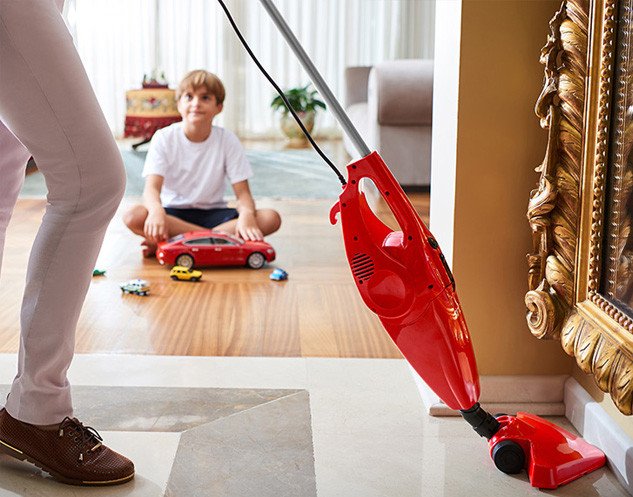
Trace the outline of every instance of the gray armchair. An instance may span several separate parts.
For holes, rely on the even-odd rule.
[[[382,62],[372,67],[360,66],[347,68],[345,72],[346,91],[345,100],[346,110],[350,118],[371,149],[377,150],[390,168],[401,185],[417,187],[430,185],[433,74],[433,60],[408,60]],[[350,140],[345,137],[345,148],[352,157],[359,158]]]

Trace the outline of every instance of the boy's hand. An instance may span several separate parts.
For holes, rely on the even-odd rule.
[[[154,243],[158,243],[168,238],[166,223],[166,213],[163,207],[149,210],[144,226],[144,234],[146,239]]]
[[[257,225],[255,215],[250,212],[244,212],[239,215],[237,221],[235,230],[237,235],[238,236],[245,240],[251,240],[256,241],[263,240],[263,234]]]

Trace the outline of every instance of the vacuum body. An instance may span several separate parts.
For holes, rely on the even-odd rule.
[[[417,216],[403,191],[378,154],[374,153],[348,166],[348,182],[330,214],[331,223],[340,214],[346,251],[356,285],[366,305],[378,315],[385,329],[415,370],[451,409],[467,409],[473,406],[479,397],[479,380],[471,340],[455,290],[453,278],[439,246],[430,232]],[[389,204],[402,231],[393,231],[375,216],[359,187],[361,178],[371,179]]]

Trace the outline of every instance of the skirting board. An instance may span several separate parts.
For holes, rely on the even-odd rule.
[[[633,440],[617,424],[574,378],[570,378],[565,382],[564,393],[564,400],[566,408],[565,415],[586,441],[600,448],[606,455],[610,467],[628,493],[633,496]]]
[[[501,413],[514,414],[519,411],[526,411],[543,416],[560,416],[565,415],[564,388],[568,375],[527,375],[523,376],[484,376],[480,377],[481,392],[480,403],[486,410],[493,414]],[[424,405],[428,413],[433,416],[456,416],[460,414],[446,406],[439,398],[421,379],[417,373],[411,368],[411,372],[419,391]]]

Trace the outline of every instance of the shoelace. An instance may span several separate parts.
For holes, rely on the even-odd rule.
[[[85,447],[85,444],[92,441],[96,442],[94,446],[90,449],[90,453],[96,451],[102,444],[103,439],[95,429],[89,426],[85,426],[75,418],[66,417],[60,424],[59,434],[60,438],[64,436],[64,429],[69,428],[81,436],[81,445]],[[83,451],[79,456],[79,461],[83,463],[84,457]]]

